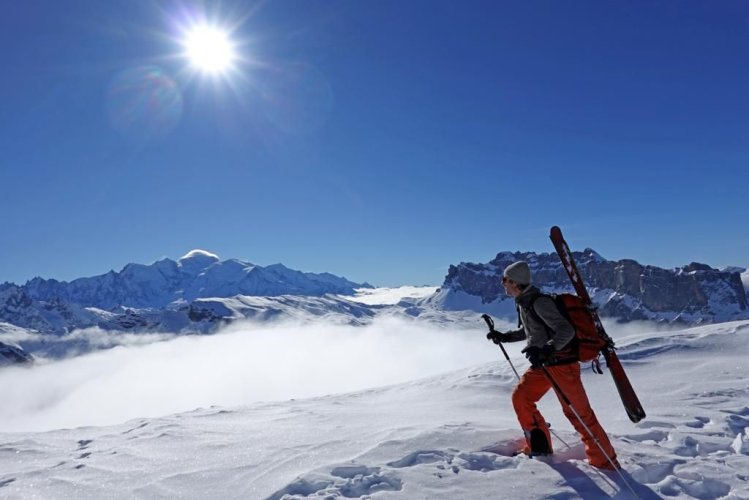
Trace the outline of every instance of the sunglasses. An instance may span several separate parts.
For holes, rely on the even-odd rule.
[[[503,284],[506,283],[512,283],[513,281],[509,279],[505,276],[504,277],[503,275],[501,280]]]

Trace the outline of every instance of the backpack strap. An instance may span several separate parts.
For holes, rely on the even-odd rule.
[[[553,299],[549,294],[540,293],[532,298],[528,305],[527,312],[531,313],[535,319],[539,320],[544,327],[548,338],[550,341],[553,337],[552,333],[553,333],[552,329],[551,329],[535,310],[534,306],[537,299],[543,296]],[[520,325],[519,305],[518,307],[518,321]]]
[[[578,353],[577,355],[578,345],[577,334],[576,334],[563,349],[555,353],[556,360],[551,364],[564,364],[578,362]],[[532,298],[526,311],[531,314],[543,325],[549,340],[552,340],[556,332],[554,332],[535,310],[534,306],[537,299],[543,296],[552,300],[559,311],[559,306],[554,296],[544,293],[540,293]],[[560,309],[560,314],[564,315]],[[573,328],[575,326],[570,322]]]

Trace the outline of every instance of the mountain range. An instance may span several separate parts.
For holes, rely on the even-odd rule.
[[[674,269],[666,269],[642,264],[630,259],[610,261],[589,248],[573,255],[593,300],[599,307],[599,315],[624,322],[644,320],[692,325],[737,320],[749,318],[749,303],[740,268],[715,269],[706,264],[694,263]],[[511,263],[522,260],[529,263],[534,283],[547,292],[554,293],[573,290],[556,253],[503,252],[487,263],[463,263],[450,266],[442,287],[428,301],[432,306],[452,310],[492,310],[505,315],[514,313],[514,303],[504,292],[501,282],[502,271]]]
[[[63,334],[76,329],[97,326],[105,329],[175,331],[191,327],[198,330],[206,330],[199,325],[206,320],[232,316],[225,305],[206,299],[240,297],[319,297],[329,294],[353,295],[355,289],[372,287],[366,283],[355,283],[344,278],[327,273],[315,274],[290,269],[279,263],[265,267],[234,259],[222,261],[214,254],[201,250],[192,250],[177,261],[166,258],[149,265],[128,264],[119,272],[111,271],[106,274],[78,279],[68,282],[51,279],[34,278],[21,286],[10,283],[0,284],[0,321],[45,333]],[[242,300],[236,299],[233,304],[253,317],[252,299]],[[257,308],[268,309],[268,300],[264,305],[261,300]]]
[[[23,285],[0,284],[0,362],[17,363],[26,351],[57,357],[99,348],[98,341],[86,340],[86,335],[77,335],[71,345],[70,333],[93,328],[107,332],[125,332],[158,334],[209,333],[233,321],[248,318],[263,321],[285,318],[303,319],[323,316],[336,323],[364,324],[383,313],[441,323],[460,322],[476,313],[488,313],[511,321],[516,316],[514,301],[505,294],[500,279],[505,266],[522,259],[530,264],[535,283],[549,293],[571,291],[568,278],[555,253],[503,252],[487,263],[462,263],[450,266],[442,286],[428,296],[405,298],[390,304],[370,304],[355,292],[373,287],[327,273],[316,274],[292,270],[280,264],[260,266],[236,259],[221,261],[215,254],[195,249],[176,261],[166,258],[148,265],[128,264],[122,270],[66,282],[36,277]],[[624,322],[643,320],[690,325],[749,319],[749,304],[745,288],[749,275],[741,268],[716,269],[696,262],[679,268],[665,269],[628,260],[609,261],[591,249],[572,253],[602,317]]]

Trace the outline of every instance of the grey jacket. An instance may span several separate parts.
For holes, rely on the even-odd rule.
[[[506,333],[506,339],[511,342],[527,339],[527,345],[541,347],[548,343],[552,343],[556,351],[562,350],[575,337],[575,331],[571,324],[562,316],[552,298],[542,295],[539,289],[534,286],[530,286],[516,298],[516,304],[519,308],[520,321],[522,325],[520,329]],[[532,302],[536,316],[527,311]]]

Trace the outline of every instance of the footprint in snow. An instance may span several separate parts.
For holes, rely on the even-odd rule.
[[[675,471],[677,466],[689,463],[685,460],[678,459],[662,462],[652,462],[642,461],[638,464],[642,468],[630,474],[633,479],[644,484],[651,484],[662,495],[667,497],[676,496],[687,496],[699,499],[711,499],[723,497],[729,494],[731,490],[730,485],[716,479],[698,473],[686,471]]]
[[[625,440],[643,443],[647,441],[653,441],[659,443],[668,440],[670,435],[668,432],[659,430],[651,430],[647,432],[642,434],[627,434],[620,437]]]
[[[696,416],[694,421],[688,422],[684,424],[688,427],[693,428],[698,428],[696,429],[704,428],[706,424],[710,423],[711,419],[707,417]]]
[[[636,424],[637,427],[642,429],[653,428],[664,428],[675,429],[676,427],[675,425],[668,422],[657,421],[653,420],[645,420]]]
[[[639,482],[643,483],[652,484],[659,483],[665,479],[673,475],[675,466],[686,463],[684,460],[670,460],[672,461],[658,462],[652,462],[648,463],[644,462],[640,462],[641,469],[631,473],[632,477]]]
[[[383,491],[398,491],[402,489],[402,481],[389,472],[384,471],[379,467],[372,467],[356,464],[346,464],[331,468],[330,474],[320,473],[311,473],[297,479],[285,487],[271,495],[268,500],[279,500],[285,497],[290,496],[295,498],[314,497],[337,498],[335,497],[357,498]]]
[[[690,436],[684,438],[683,444],[682,444],[674,449],[674,454],[685,457],[696,457],[700,454],[698,450],[700,443],[696,440]]]
[[[749,418],[747,418],[738,414],[731,414],[725,419],[731,431],[734,435],[742,433],[749,425]]]
[[[509,453],[504,453],[511,449],[511,444],[504,448],[496,444],[476,452],[461,452],[455,449],[441,450],[419,450],[411,453],[400,459],[387,463],[389,467],[400,468],[412,467],[423,464],[437,464],[436,468],[442,471],[449,470],[456,474],[463,470],[486,472],[504,469],[516,466]]]
[[[438,462],[444,462],[448,464],[452,463],[455,454],[438,450],[420,450],[409,454],[398,460],[387,463],[388,466],[396,468],[401,468],[410,467],[421,464],[426,464]]]
[[[370,476],[378,473],[381,468],[375,467],[370,467],[354,464],[349,465],[345,465],[333,468],[331,471],[331,475],[348,479],[356,477],[357,475],[366,476]]]
[[[506,456],[515,456],[518,450],[522,449],[525,444],[525,440],[522,436],[517,438],[494,443],[480,450],[481,451]]]
[[[456,474],[463,470],[482,472],[489,472],[518,467],[519,461],[515,453],[525,444],[523,438],[495,443],[477,451],[463,452],[455,449],[441,450],[419,450],[411,453],[400,459],[386,463],[390,467],[399,468],[412,467],[424,464],[436,464],[436,468],[442,471],[449,470]],[[554,455],[556,461],[575,458],[584,458],[583,446],[579,445],[569,450],[562,450]],[[435,473],[441,477],[441,472]]]
[[[457,456],[456,464],[453,467],[453,472],[458,473],[460,469],[482,472],[488,472],[517,467],[517,463],[513,458],[499,454],[494,454],[490,452],[473,452],[469,453],[462,453]]]
[[[658,486],[658,491],[665,496],[684,496],[685,494],[691,497],[699,499],[713,499],[725,497],[731,492],[731,487],[727,484],[711,478],[706,478],[702,476],[696,477],[680,477],[677,475],[672,475],[665,478]]]

